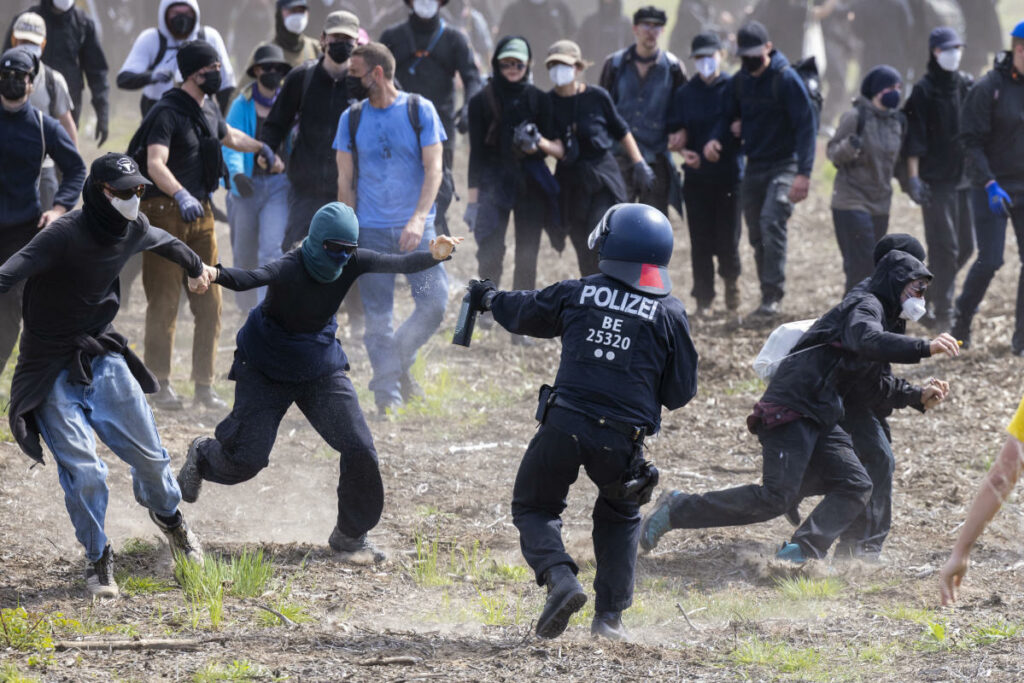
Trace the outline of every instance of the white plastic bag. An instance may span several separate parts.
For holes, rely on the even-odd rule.
[[[767,381],[773,377],[780,363],[788,356],[804,334],[818,319],[809,319],[785,323],[773,330],[753,362],[753,368],[760,378]]]

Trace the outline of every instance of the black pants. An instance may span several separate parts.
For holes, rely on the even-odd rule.
[[[750,164],[746,169],[741,188],[742,206],[747,225],[749,241],[754,251],[755,263],[760,283],[763,302],[781,301],[785,291],[785,271],[787,252],[787,223],[795,207],[788,197],[797,169],[796,161],[785,161],[779,163],[763,165]]]
[[[932,196],[928,205],[921,208],[928,254],[928,267],[934,277],[928,288],[926,297],[933,310],[934,317],[947,322],[952,316],[956,275],[970,258],[974,250],[974,214],[970,200],[970,190],[956,190],[956,183],[942,184],[933,182],[931,186]]]
[[[634,184],[632,172],[633,162],[627,158],[620,156],[616,157],[627,191],[627,201],[633,203],[642,203],[654,207],[668,216],[669,203],[673,182],[671,175],[676,172],[667,153],[657,156],[651,167],[655,174],[655,184],[650,190],[646,190]]]
[[[718,259],[718,273],[725,280],[737,279],[741,272],[739,247],[742,225],[738,184],[733,184],[702,181],[689,177],[683,188],[690,237],[693,278],[692,294],[700,307],[710,306],[715,296],[715,266],[714,259]]]
[[[617,203],[614,194],[606,188],[602,188],[590,196],[590,201],[585,210],[574,213],[563,211],[563,216],[569,215],[568,233],[576,253],[581,277],[598,273],[599,251],[589,249],[587,245],[588,238],[591,232],[600,222],[607,210]]]
[[[234,406],[230,415],[217,426],[214,439],[204,442],[200,455],[200,471],[204,480],[230,485],[249,480],[267,466],[281,420],[294,402],[328,445],[340,453],[337,524],[341,532],[351,537],[359,537],[378,524],[383,506],[383,487],[372,437],[359,405],[356,392],[346,373],[339,370],[308,382],[285,383],[273,381],[244,361],[236,359],[231,374],[236,383]]]
[[[872,215],[865,211],[832,209],[836,237],[842,255],[845,278],[845,291],[849,291],[864,279],[870,276],[874,270],[874,260],[873,255],[875,243],[888,232],[889,214]]]
[[[784,513],[804,497],[824,494],[824,498],[794,533],[792,542],[799,544],[807,556],[821,559],[826,556],[831,545],[863,511],[871,493],[871,481],[856,456],[849,436],[839,426],[825,431],[810,419],[801,419],[767,430],[762,429],[758,435],[763,451],[762,485],[749,485],[703,494],[679,495],[671,500],[670,519],[672,528],[702,528],[745,525],[767,521]]]
[[[565,550],[562,540],[560,515],[565,508],[569,488],[576,481],[581,464],[591,480],[599,486],[618,481],[628,468],[633,456],[634,445],[626,436],[597,424],[585,416],[557,407],[552,407],[527,449],[516,477],[512,505],[513,520],[519,532],[523,556],[535,574],[538,584],[542,584],[545,572],[553,566],[566,563],[577,573],[579,567]],[[597,611],[622,611],[632,604],[634,574],[641,517],[637,501],[611,500],[599,495],[593,509],[593,541],[597,566],[594,585]]]
[[[840,536],[836,551],[836,555],[863,556],[878,556],[891,528],[892,502],[892,485],[894,466],[894,458],[886,430],[878,417],[868,411],[848,411],[841,422],[841,426],[850,436],[857,456],[871,480],[873,491],[866,507]]]
[[[513,290],[531,290],[535,288],[539,247],[546,217],[547,198],[533,182],[527,181],[526,189],[517,196],[514,209],[503,209],[490,202],[482,200],[479,205],[474,234],[477,238],[478,245],[477,256],[479,277],[490,279],[500,288],[505,252],[505,239],[510,213],[514,214],[515,246],[515,266],[513,280]]]
[[[21,281],[4,294],[0,294],[0,373],[2,373],[12,353],[19,336],[22,318],[22,295],[25,281]],[[23,224],[0,227],[0,265],[4,264],[8,259],[28,244],[37,232],[38,218]]]

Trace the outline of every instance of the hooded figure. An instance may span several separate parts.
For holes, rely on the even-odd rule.
[[[154,102],[176,83],[182,80],[176,65],[177,52],[181,45],[200,38],[214,46],[220,56],[222,76],[222,87],[217,97],[222,109],[226,109],[229,97],[236,84],[235,75],[222,37],[214,27],[202,26],[199,4],[196,0],[160,0],[157,28],[147,28],[139,34],[117,76],[117,87],[128,90],[142,90],[142,108],[144,116]]]
[[[304,267],[311,277],[321,283],[330,283],[337,279],[353,252],[331,247],[348,247],[353,248],[358,244],[359,228],[358,220],[352,208],[339,202],[333,202],[320,209],[315,215],[311,223],[309,233],[304,239],[301,246]]]
[[[307,61],[318,59],[321,53],[321,49],[318,41],[304,33],[309,23],[308,0],[277,0],[275,15],[275,30],[272,42],[283,49],[287,63],[293,68]],[[291,12],[288,17],[283,16],[285,11]],[[305,12],[297,12],[302,8]]]

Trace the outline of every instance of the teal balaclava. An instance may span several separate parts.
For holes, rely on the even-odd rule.
[[[359,227],[357,218],[352,208],[340,202],[330,202],[317,211],[311,222],[308,236],[303,241],[301,247],[304,266],[311,277],[322,284],[332,282],[339,277],[348,258],[347,254],[340,259],[327,251],[324,247],[325,240],[337,240],[344,243],[354,245],[358,244]]]

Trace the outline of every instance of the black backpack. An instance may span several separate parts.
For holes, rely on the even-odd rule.
[[[824,99],[821,87],[820,75],[814,55],[800,59],[794,63],[789,64],[786,68],[792,69],[801,79],[809,96],[815,116],[815,124],[816,128],[824,103]],[[780,97],[780,79],[778,71],[773,75],[772,90],[772,99],[778,101]],[[733,77],[735,99],[740,99],[743,79]]]
[[[161,63],[166,53],[168,46],[168,42],[166,36],[159,29],[157,30],[159,43],[157,55],[146,70],[151,71]],[[197,39],[207,42],[205,27],[200,26],[197,37]]]

